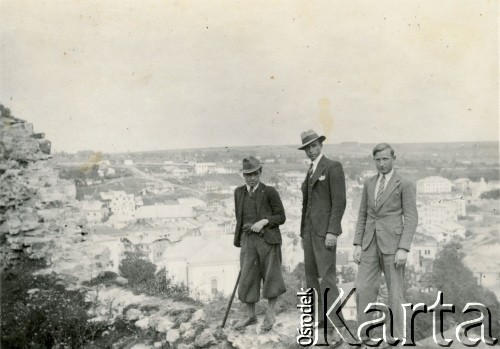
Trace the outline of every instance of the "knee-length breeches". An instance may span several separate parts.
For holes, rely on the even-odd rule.
[[[272,298],[277,297],[286,291],[281,271],[281,244],[268,244],[260,235],[253,233],[242,233],[242,239],[240,257],[240,261],[241,275],[238,290],[238,296],[241,302],[248,303],[255,303],[259,301],[260,297],[260,293],[261,279],[263,282],[263,290],[262,294],[264,298]]]

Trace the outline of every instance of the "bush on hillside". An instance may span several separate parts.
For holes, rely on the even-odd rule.
[[[1,306],[2,310],[1,325],[1,346],[5,348],[57,348],[68,347],[73,348],[82,347],[106,328],[104,324],[87,322],[90,318],[88,311],[93,305],[85,301],[85,292],[81,290],[71,291],[66,290],[56,274],[42,275],[33,275],[33,272],[43,267],[43,263],[28,260],[24,260],[15,267],[1,274]]]
[[[101,272],[98,276],[94,278],[89,281],[85,281],[81,283],[85,286],[95,286],[100,284],[104,284],[105,286],[109,286],[113,284],[114,284],[114,280],[116,279],[117,275],[115,272],[109,271],[103,271],[105,272]]]
[[[172,298],[177,301],[197,302],[190,297],[188,287],[181,283],[176,283],[174,279],[169,275],[167,271],[163,268],[156,272],[156,265],[151,262],[145,255],[139,252],[126,252],[125,257],[120,263],[119,270],[121,275],[128,280],[127,288],[131,288],[135,294],[145,294],[153,296],[167,296]]]
[[[130,286],[135,286],[145,282],[145,281],[155,279],[155,275],[156,267],[145,255],[139,252],[125,252],[125,258],[121,262],[119,266],[119,271],[121,275],[128,280]]]

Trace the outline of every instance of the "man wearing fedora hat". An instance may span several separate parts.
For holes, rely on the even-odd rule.
[[[319,298],[319,327],[324,326],[328,328],[328,322],[323,324],[324,314],[324,309],[329,309],[337,298],[339,293],[336,283],[336,249],[337,239],[342,233],[341,222],[346,205],[345,177],[341,163],[327,158],[322,154],[322,144],[326,137],[318,135],[314,130],[308,130],[301,134],[302,145],[297,149],[304,150],[311,162],[305,180],[302,185],[303,201],[301,225],[301,234],[304,256],[306,283],[308,288],[313,288],[317,291]],[[344,338],[347,334],[341,312],[332,311],[329,317]],[[334,331],[334,342],[330,345],[337,346],[342,343],[342,338]],[[330,289],[327,299],[327,304],[323,304],[323,297],[326,289]]]
[[[275,309],[277,297],[286,291],[281,271],[281,235],[279,227],[286,219],[283,204],[276,189],[261,182],[262,164],[255,158],[250,156],[243,159],[241,172],[244,177],[246,184],[237,188],[234,193],[235,201],[236,225],[234,243],[235,247],[241,247],[240,256],[240,265],[241,275],[238,290],[238,296],[241,302],[247,304],[247,317],[236,325],[236,329],[242,329],[257,322],[255,311],[255,305],[260,299],[261,280],[263,282],[262,293],[263,297],[268,299],[268,305],[265,317],[261,327],[261,331],[270,331],[275,321]]]

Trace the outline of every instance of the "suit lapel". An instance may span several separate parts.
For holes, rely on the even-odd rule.
[[[372,178],[369,182],[367,190],[368,190],[368,194],[369,200],[373,208],[375,208],[375,192],[376,184],[378,177],[378,175],[377,175],[373,177]]]
[[[242,186],[244,187],[240,187],[238,198],[238,219],[240,219],[242,218],[243,206],[243,197],[246,190],[246,186]]]
[[[265,185],[262,183],[260,183],[256,191],[255,192],[256,196],[256,200],[257,212],[258,217],[260,217],[260,210],[264,196],[265,192]]]
[[[326,168],[326,157],[323,155],[319,162],[317,167],[313,174],[311,181],[312,181],[312,186],[314,186],[314,185],[319,178],[324,172]]]
[[[389,181],[382,195],[376,208],[376,211],[378,211],[391,194],[396,188],[399,185],[400,181],[399,177],[395,172]]]

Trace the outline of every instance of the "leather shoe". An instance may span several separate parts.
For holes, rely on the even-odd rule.
[[[257,323],[257,319],[256,316],[252,316],[236,324],[235,329],[237,330],[241,330],[249,326]]]
[[[275,322],[275,317],[273,316],[268,316],[266,315],[263,322],[261,326],[261,331],[266,332],[271,330]]]

